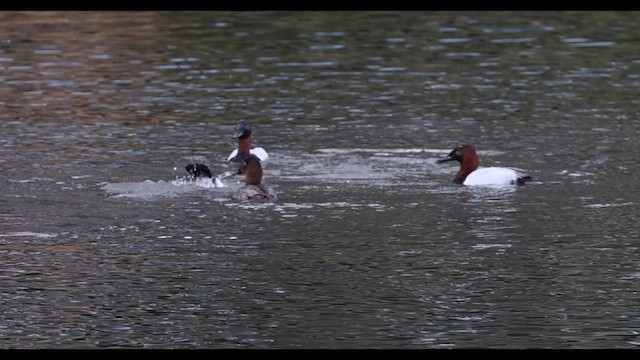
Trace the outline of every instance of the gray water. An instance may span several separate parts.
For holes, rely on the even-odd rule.
[[[640,75],[640,12],[253,12],[0,12],[0,347],[5,348],[552,348],[637,348],[640,344],[640,232],[637,188]],[[185,164],[196,161],[209,165],[215,174],[230,170],[224,161],[235,145],[230,136],[239,118],[253,122],[254,145],[265,147],[271,158],[264,164],[265,180],[278,193],[278,202],[265,204],[238,203],[229,197],[243,182],[238,176],[225,179],[226,188],[200,188],[186,179]],[[435,163],[463,141],[475,144],[483,166],[511,166],[528,172],[537,182],[522,187],[501,189],[466,188],[452,183],[457,165]]]

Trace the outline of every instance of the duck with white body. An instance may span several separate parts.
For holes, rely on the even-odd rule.
[[[460,164],[460,168],[452,182],[468,186],[500,186],[523,185],[527,182],[532,180],[531,177],[516,170],[510,168],[500,167],[478,167],[479,161],[477,153],[474,147],[468,144],[464,144],[456,147],[449,153],[447,157],[437,161],[437,163],[442,163],[452,161],[458,161]]]

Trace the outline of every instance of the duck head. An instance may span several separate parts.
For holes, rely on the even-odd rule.
[[[233,134],[232,138],[237,139],[243,139],[251,137],[251,125],[248,121],[244,120],[240,120],[237,124]]]
[[[263,172],[260,159],[255,155],[249,155],[243,163],[240,168],[238,174],[245,174],[245,185],[260,185],[262,181]]]
[[[477,169],[479,161],[477,153],[474,147],[468,144],[464,144],[454,148],[445,158],[437,160],[437,163],[442,163],[452,161],[458,161],[460,164],[460,168],[453,181],[455,183],[462,184],[468,175],[472,172]]]

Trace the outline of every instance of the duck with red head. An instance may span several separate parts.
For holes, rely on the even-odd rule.
[[[252,131],[250,122],[246,120],[240,120],[237,124],[232,138],[238,139],[238,148],[233,151],[228,157],[227,161],[240,167],[248,157],[248,156],[252,154],[258,157],[260,161],[264,162],[268,159],[268,155],[264,148],[260,147],[252,147]]]
[[[260,159],[256,155],[250,154],[242,164],[238,173],[245,174],[245,185],[239,188],[233,196],[233,198],[239,201],[276,201],[276,195],[273,190],[262,182],[263,172]]]
[[[519,185],[524,185],[524,183],[532,180],[530,176],[520,173],[513,169],[501,167],[488,167],[478,168],[479,161],[477,153],[474,147],[468,144],[464,144],[456,147],[449,153],[447,157],[437,161],[437,163],[442,163],[452,161],[458,161],[460,164],[460,168],[453,180],[454,183],[461,184],[468,186],[494,186]]]

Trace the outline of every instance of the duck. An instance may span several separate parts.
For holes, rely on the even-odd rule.
[[[234,139],[238,139],[238,147],[230,153],[226,162],[240,166],[244,163],[248,156],[252,154],[258,157],[261,162],[265,162],[269,156],[265,149],[261,147],[252,147],[252,129],[249,121],[243,119],[238,122],[232,137]]]
[[[445,158],[437,160],[438,164],[457,160],[460,164],[460,168],[453,180],[454,183],[469,186],[494,186],[523,185],[527,182],[533,181],[531,177],[513,169],[502,167],[478,167],[479,160],[478,155],[473,145],[468,144],[464,144],[455,147]]]
[[[242,202],[247,201],[257,201],[261,202],[268,201],[275,201],[277,197],[276,193],[268,186],[262,182],[263,172],[260,159],[257,155],[249,154],[242,164],[239,170],[240,173],[245,175],[245,184],[236,191],[232,196],[234,199]]]
[[[196,185],[198,186],[210,188],[217,187],[226,187],[218,177],[212,176],[210,169],[206,165],[200,164],[191,164],[191,163],[185,166],[186,171],[190,173],[195,180]]]

